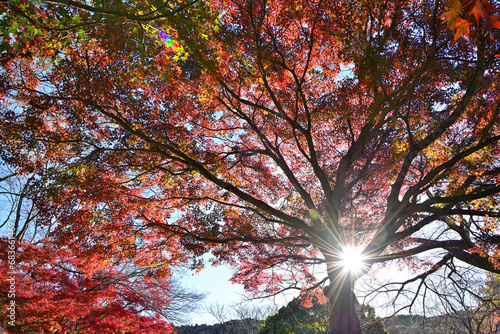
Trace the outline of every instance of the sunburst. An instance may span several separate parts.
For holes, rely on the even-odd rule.
[[[340,265],[344,268],[344,270],[348,271],[354,274],[357,273],[361,273],[365,264],[365,257],[362,253],[363,248],[359,247],[347,246],[343,248],[341,256],[341,261]]]

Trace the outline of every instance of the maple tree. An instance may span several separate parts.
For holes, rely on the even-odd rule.
[[[0,126],[1,158],[18,172],[36,174],[39,224],[55,224],[51,236],[55,245],[77,249],[82,256],[108,252],[121,261],[130,256],[139,264],[189,263],[194,269],[203,267],[203,255],[211,252],[213,264],[228,263],[237,270],[232,280],[251,292],[269,295],[286,290],[313,291],[308,296],[330,301],[330,333],[361,333],[352,290],[358,275],[341,267],[343,248],[361,246],[365,272],[389,261],[400,261],[413,268],[416,276],[400,285],[418,282],[424,287],[427,278],[458,261],[491,272],[500,272],[498,221],[500,110],[498,8],[493,1],[351,1],[221,0],[206,2],[136,1],[28,1],[2,1],[1,95],[3,106]],[[325,269],[321,277],[312,270],[319,265]],[[418,256],[430,254],[424,261]]]
[[[0,211],[3,222],[0,227],[4,227],[9,223],[9,228],[12,232],[11,238],[0,238],[1,271],[0,276],[2,314],[6,311],[4,306],[9,306],[14,302],[15,310],[10,317],[2,317],[1,326],[10,332],[77,333],[133,333],[142,332],[171,333],[175,332],[169,322],[176,321],[182,323],[186,318],[186,313],[192,312],[202,296],[185,288],[169,276],[170,272],[162,268],[147,266],[137,267],[132,260],[138,258],[129,253],[127,261],[116,261],[113,257],[99,252],[79,254],[79,249],[68,247],[59,247],[50,236],[51,225],[40,226],[37,222],[38,211],[32,200],[35,181],[31,178],[22,178],[8,170],[4,170],[0,179]],[[12,260],[10,255],[14,249]],[[17,240],[13,243],[12,237]]]
[[[2,327],[13,333],[39,332],[50,333],[136,333],[140,332],[175,333],[172,327],[161,315],[160,305],[168,305],[169,297],[168,282],[148,279],[143,274],[144,268],[132,271],[128,268],[104,268],[91,274],[77,270],[82,264],[74,264],[76,256],[56,249],[18,242],[17,247],[18,264],[15,276],[4,261],[0,266],[2,270],[1,281],[2,292],[0,296],[3,305],[9,305],[9,277],[15,277],[15,299],[16,305],[15,319],[2,317]],[[1,256],[6,258],[8,241],[2,238]],[[155,313],[154,315],[145,315],[144,311]]]

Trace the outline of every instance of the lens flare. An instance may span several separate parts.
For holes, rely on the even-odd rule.
[[[160,29],[155,29],[157,30],[164,41],[167,48],[169,52],[173,52],[174,50],[172,49],[180,46],[179,42],[175,41],[166,33]]]

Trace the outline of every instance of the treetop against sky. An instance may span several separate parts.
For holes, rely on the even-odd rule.
[[[36,224],[53,227],[44,241],[61,248],[76,249],[78,255],[118,264],[123,260],[167,270],[170,264],[188,263],[195,269],[203,267],[203,255],[211,252],[214,264],[228,264],[236,270],[233,280],[257,295],[271,295],[287,290],[310,291],[329,300],[331,333],[360,333],[352,288],[359,275],[345,269],[344,250],[359,247],[364,272],[375,270],[382,264],[397,260],[416,271],[409,281],[423,282],[417,294],[426,292],[426,281],[459,264],[499,273],[498,194],[500,190],[499,171],[500,46],[498,4],[494,1],[260,1],[256,0],[216,1],[23,1],[1,1],[2,44],[0,94],[3,106],[0,122],[1,158],[19,175],[29,175],[34,181],[30,199],[39,211]],[[353,75],[339,75],[347,67]]]

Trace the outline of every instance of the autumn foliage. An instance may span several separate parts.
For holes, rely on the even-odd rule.
[[[500,116],[500,37],[497,5],[492,1],[378,1],[220,0],[207,2],[119,1],[2,1],[1,86],[0,155],[4,163],[20,175],[34,179],[31,198],[39,213],[36,224],[52,227],[46,241],[58,252],[66,249],[88,264],[101,257],[116,266],[130,262],[133,267],[159,268],[159,277],[168,277],[171,264],[187,263],[194,269],[201,269],[208,252],[214,264],[228,264],[236,270],[232,280],[255,294],[270,295],[286,290],[310,291],[331,303],[329,320],[331,333],[361,333],[352,287],[359,277],[341,267],[342,250],[349,245],[363,248],[364,272],[374,272],[382,264],[396,261],[413,270],[414,276],[388,287],[388,291],[407,291],[406,285],[420,284],[400,307],[411,310],[417,297],[428,293],[428,282],[459,263],[499,273]],[[104,261],[92,273],[107,272]]]
[[[497,12],[496,7],[488,0],[470,1],[450,0],[445,3],[449,8],[442,16],[443,19],[448,22],[448,26],[455,31],[454,38],[457,39],[464,35],[468,37],[471,31],[469,26],[473,25],[475,34],[481,34],[485,31],[492,32],[496,27],[496,29],[500,28],[500,15],[493,15]]]
[[[9,299],[5,292],[9,291],[9,277],[15,277],[16,301],[16,317],[15,326],[9,325],[10,319],[2,317],[2,327],[7,328],[13,332],[72,333],[173,333],[173,328],[158,315],[149,316],[141,312],[148,310],[155,312],[154,297],[162,296],[165,302],[169,299],[167,283],[161,283],[136,275],[129,275],[126,268],[103,268],[91,273],[78,271],[82,267],[88,268],[89,265],[75,264],[75,256],[68,250],[49,249],[25,243],[18,243],[16,269],[13,273],[3,261],[1,266],[2,274],[1,289],[3,302],[8,305]],[[6,242],[3,238],[1,255],[6,257]]]

